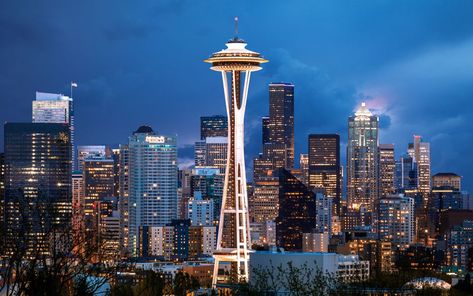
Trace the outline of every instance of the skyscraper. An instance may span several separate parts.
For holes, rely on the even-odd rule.
[[[417,164],[418,180],[418,191],[427,196],[430,192],[431,188],[431,174],[430,151],[430,144],[427,142],[423,142],[422,137],[414,134],[414,160]]]
[[[417,188],[417,166],[413,159],[409,154],[406,154],[400,158],[396,163],[396,173],[395,182],[396,190],[402,192],[405,190],[411,190]]]
[[[262,122],[262,144],[269,143],[270,141],[270,117],[268,116],[264,116],[261,118]]]
[[[73,237],[76,241],[76,242],[80,243],[83,237],[84,226],[84,213],[85,207],[84,188],[83,173],[79,171],[74,171],[72,174],[72,223]]]
[[[73,99],[65,95],[59,94],[36,92],[36,97],[32,104],[32,123],[65,123],[69,125],[70,129],[70,139],[72,154],[72,169],[75,169],[75,159],[74,136],[75,132],[74,123],[74,116]]]
[[[233,272],[239,280],[248,280],[248,266],[250,242],[248,208],[248,203],[244,154],[244,117],[251,73],[261,69],[260,64],[266,62],[259,54],[246,49],[246,42],[236,37],[226,43],[227,48],[214,54],[205,61],[212,64],[211,69],[222,73],[223,82],[228,122],[228,156],[225,177],[225,182],[217,243],[217,249],[214,255],[215,260],[214,267],[213,286],[216,287],[219,277],[219,262],[231,262]],[[230,73],[231,85],[228,84],[228,73]]]
[[[220,169],[224,172],[227,160],[227,147],[228,137],[208,137],[202,141],[195,142],[194,150],[195,156],[195,167],[215,167]]]
[[[102,198],[114,196],[114,163],[112,159],[102,157],[104,158],[87,158],[82,162],[83,166],[84,199],[85,200],[84,217],[85,235],[89,237],[93,238],[93,242],[98,244],[99,240],[99,205]]]
[[[222,115],[216,115],[212,116],[202,116],[200,119],[200,140],[204,140],[208,137],[227,137],[228,130],[227,126],[228,126],[227,118]]]
[[[128,206],[129,212],[129,247],[131,254],[135,255],[141,254],[139,240],[140,227],[157,226],[163,226],[172,222],[172,220],[177,218],[178,205],[177,192],[177,141],[174,137],[160,136],[156,135],[150,126],[140,126],[129,139],[128,150],[129,174],[128,178],[129,190]]]
[[[69,125],[62,123],[6,123],[4,127],[5,143],[5,215],[7,246],[7,252],[16,247],[25,248],[27,253],[49,254],[51,243],[60,243],[55,241],[59,237],[69,237],[68,232],[71,228],[72,195],[71,190],[71,154],[70,129]]]
[[[380,144],[378,153],[379,159],[379,180],[380,192],[381,196],[386,196],[390,194],[395,194],[395,174],[396,166],[394,150],[394,144]]]
[[[341,180],[340,151],[340,137],[336,134],[311,134],[309,138],[308,156],[309,168],[308,184],[310,188],[322,188],[324,191],[324,195],[333,199],[333,207],[332,212],[334,216],[340,216]]]
[[[362,214],[361,221],[361,225],[370,225],[372,221],[372,214],[375,210],[374,206],[378,196],[378,123],[379,119],[369,111],[364,101],[356,112],[354,116],[350,116],[348,122],[349,131],[348,134],[347,157],[347,194],[349,211]]]
[[[129,224],[129,154],[128,144],[118,146],[120,150],[119,157],[119,201],[120,221],[120,225],[121,231],[120,236],[121,250],[124,251],[128,250]]]
[[[407,247],[415,241],[415,236],[414,199],[408,197],[392,195],[391,196],[383,197],[377,202],[378,208],[378,220],[377,222],[379,239],[390,241],[393,245],[403,249]]]
[[[285,151],[284,155],[285,159],[284,168],[291,169],[294,167],[294,85],[290,83],[270,83],[269,88],[269,142],[274,144],[275,148],[281,146]]]
[[[276,235],[277,245],[289,251],[301,251],[303,248],[303,233],[310,233],[316,227],[317,221],[316,200],[314,191],[310,190],[299,180],[288,171],[284,169],[278,169],[279,183],[279,211],[276,220]]]

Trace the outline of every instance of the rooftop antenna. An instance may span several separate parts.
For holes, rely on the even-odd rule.
[[[235,16],[234,20],[235,22],[235,38],[233,39],[237,40],[238,38],[238,16]]]

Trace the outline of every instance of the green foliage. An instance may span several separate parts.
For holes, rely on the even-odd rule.
[[[274,295],[279,291],[286,291],[290,296],[319,295],[334,295],[343,286],[334,275],[324,272],[317,268],[312,268],[305,264],[299,267],[293,265],[291,261],[285,266],[281,265],[276,267],[272,266],[268,268],[261,268],[253,269],[253,280],[249,285],[247,295]]]

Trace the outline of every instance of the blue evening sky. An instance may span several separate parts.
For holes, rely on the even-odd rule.
[[[119,1],[104,0],[64,1],[16,1],[0,2],[0,121],[31,121],[31,103],[36,91],[69,93],[69,82],[74,79],[80,86],[75,90],[76,144],[106,144],[114,146],[127,141],[127,136],[141,124],[150,124],[159,134],[178,135],[181,165],[189,164],[192,158],[192,143],[199,138],[199,119],[201,115],[224,114],[224,103],[220,74],[211,71],[203,61],[213,52],[220,50],[233,34],[233,16],[240,17],[239,35],[249,43],[248,48],[260,52],[270,61],[252,80],[246,117],[247,159],[253,158],[260,149],[260,117],[268,113],[267,84],[272,81],[294,82],[295,86],[296,154],[306,152],[308,133],[340,133],[344,146],[347,136],[347,118],[362,100],[381,117],[380,143],[394,143],[398,155],[403,154],[413,134],[421,134],[432,146],[432,172],[451,171],[464,176],[465,189],[473,189],[473,1],[386,1],[193,1],[189,0]],[[0,145],[4,146],[2,128]]]

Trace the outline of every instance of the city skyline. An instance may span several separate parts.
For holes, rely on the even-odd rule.
[[[155,7],[149,3],[130,11],[128,5],[96,7],[96,15],[101,18],[86,25],[82,20],[89,10],[85,6],[61,3],[54,9],[33,6],[19,14],[21,4],[9,3],[2,4],[1,15],[5,21],[1,59],[10,78],[0,77],[1,103],[0,120],[10,122],[29,121],[31,101],[36,91],[69,94],[70,80],[77,81],[80,86],[74,90],[76,118],[76,145],[117,145],[126,142],[127,136],[140,124],[152,125],[159,133],[178,136],[180,164],[192,161],[192,144],[199,139],[199,116],[225,114],[224,104],[206,102],[221,102],[222,94],[214,87],[218,80],[207,73],[201,62],[213,49],[221,47],[218,41],[232,36],[232,16],[240,15],[240,34],[265,52],[265,56],[273,62],[254,80],[246,122],[247,140],[247,159],[254,158],[260,149],[261,116],[267,115],[267,85],[272,82],[287,81],[295,84],[295,110],[296,164],[299,153],[307,153],[305,139],[309,133],[339,133],[341,140],[341,163],[345,165],[346,119],[364,98],[380,117],[380,143],[395,143],[396,159],[415,133],[420,135],[432,145],[432,174],[445,171],[453,171],[463,176],[465,191],[473,188],[473,174],[468,171],[473,162],[466,150],[472,138],[467,119],[471,111],[468,101],[473,95],[473,90],[466,84],[469,80],[471,38],[473,31],[465,6],[459,4],[444,7],[438,2],[428,1],[429,11],[422,11],[427,2],[392,4],[308,4],[305,10],[296,7],[285,11],[290,22],[285,25],[273,23],[270,16],[281,8],[279,4],[235,5],[224,12],[223,4],[210,7],[180,2],[159,4]],[[204,8],[220,13],[212,20],[199,19],[196,26],[189,25]],[[313,41],[305,42],[287,33],[307,27],[303,32]],[[190,71],[192,79],[186,80],[189,87],[178,88],[183,71]],[[408,30],[392,10],[405,15],[403,19],[412,21],[414,30]],[[171,69],[165,57],[175,54],[181,57]],[[458,25],[449,24],[445,15],[454,15]],[[78,50],[74,45],[83,43],[96,45]],[[151,8],[161,19],[152,18],[146,10]],[[264,15],[257,14],[262,5],[269,11]],[[62,40],[61,53],[52,47]],[[187,120],[174,121],[176,113]],[[39,50],[43,51],[41,60],[35,54]],[[440,60],[445,67],[438,67]],[[184,45],[192,47],[189,52]],[[172,23],[172,29],[165,26]]]

